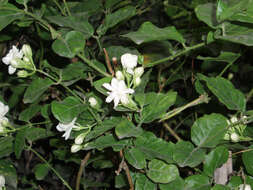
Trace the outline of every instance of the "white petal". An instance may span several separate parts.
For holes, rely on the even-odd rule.
[[[17,68],[15,68],[10,65],[9,66],[8,68],[8,72],[11,76],[11,74],[15,73],[16,69]]]
[[[135,91],[133,89],[127,88],[129,89],[125,89],[124,92],[124,93],[129,94],[133,94]]]
[[[66,137],[65,138],[66,141],[70,136],[70,135],[72,128],[68,129],[67,129],[65,133],[64,133],[62,137]]]
[[[60,123],[56,126],[56,127],[58,131],[60,131],[61,132],[66,130],[67,129],[67,125]]]
[[[122,95],[124,96],[121,96],[120,100],[123,104],[127,104],[129,102],[128,97],[127,95]]]
[[[7,65],[9,65],[11,60],[11,58],[7,56],[6,55],[3,59],[2,57],[2,62]]]
[[[113,90],[111,85],[108,83],[104,83],[102,86],[111,91]]]
[[[130,74],[133,75],[134,73],[133,69],[129,68],[128,67],[126,71]]]
[[[119,101],[119,97],[115,97],[114,100],[114,108],[118,106],[116,105],[118,105],[120,100]]]
[[[110,95],[106,98],[106,102],[109,103],[115,98],[115,94],[114,93],[110,93]]]
[[[119,85],[119,81],[115,78],[113,78],[111,82],[111,85],[113,89],[114,90],[118,89]]]

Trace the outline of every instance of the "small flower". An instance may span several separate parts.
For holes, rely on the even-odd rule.
[[[57,130],[61,132],[65,131],[65,132],[62,137],[66,137],[65,138],[66,141],[70,136],[70,134],[72,130],[74,127],[78,127],[79,126],[75,126],[75,122],[77,118],[75,117],[71,122],[66,124],[62,123],[60,123],[56,126]]]
[[[144,72],[144,68],[142,67],[138,67],[134,69],[134,76],[137,77],[141,77]]]
[[[97,105],[97,101],[94,97],[90,97],[88,101],[89,101],[91,107],[95,107]]]
[[[77,144],[75,144],[71,146],[71,152],[74,153],[75,153],[82,149],[82,146]]]
[[[118,80],[115,78],[114,77],[111,81],[111,84],[107,83],[104,83],[103,86],[104,87],[110,91],[112,92],[106,92],[110,95],[106,98],[106,102],[109,103],[113,100],[114,102],[114,108],[121,102],[123,104],[127,104],[129,102],[128,97],[129,99],[128,94],[133,94],[134,92],[134,90],[126,87],[126,85],[124,81],[122,80]]]
[[[2,189],[5,185],[5,177],[2,175],[0,175],[0,189]]]
[[[129,53],[127,53],[121,56],[121,61],[123,68],[125,68],[128,73],[133,75],[134,73],[133,69],[137,66],[138,57],[137,55],[133,55]]]
[[[2,58],[2,62],[7,65],[9,65],[8,69],[8,73],[11,74],[13,74],[16,70],[15,65],[19,65],[18,64],[15,59],[21,59],[23,56],[23,52],[18,50],[16,46],[12,46],[12,50],[11,48],[8,53],[5,57]]]
[[[237,133],[233,132],[230,136],[232,142],[239,142],[239,135]]]
[[[117,71],[116,74],[116,78],[119,80],[124,80],[124,76],[122,72],[121,71]]]
[[[241,184],[239,187],[239,190],[251,190],[251,186],[247,184],[243,185],[245,184]]]

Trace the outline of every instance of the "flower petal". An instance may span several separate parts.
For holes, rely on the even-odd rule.
[[[102,86],[107,89],[111,91],[113,90],[112,86],[108,83],[104,83]]]
[[[114,108],[118,106],[116,105],[118,105],[120,100],[118,96],[117,95],[114,99]]]
[[[16,69],[17,68],[15,68],[10,65],[9,66],[8,68],[8,72],[11,76],[11,74],[15,73]]]

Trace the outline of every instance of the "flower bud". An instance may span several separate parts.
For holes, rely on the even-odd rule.
[[[5,186],[5,177],[2,175],[0,175],[0,188],[3,189],[1,188]]]
[[[228,78],[228,80],[232,80],[234,76],[233,73],[229,73]]]
[[[247,184],[243,185],[245,184],[241,184],[239,187],[239,190],[251,190],[251,186]]]
[[[231,123],[236,123],[238,120],[236,116],[234,116],[230,119]]]
[[[79,145],[83,143],[85,136],[85,134],[82,134],[78,135],[75,139],[75,144]]]
[[[24,70],[21,70],[17,72],[18,77],[24,78],[28,76],[28,72]]]
[[[134,71],[134,76],[137,77],[141,77],[144,72],[144,68],[142,67],[137,67]]]
[[[136,87],[137,86],[140,85],[141,81],[141,79],[142,78],[138,77],[134,79],[134,83]]]
[[[94,97],[90,97],[88,101],[89,101],[91,107],[95,107],[97,105],[97,101]]]
[[[239,142],[239,135],[237,133],[233,132],[230,136],[232,142]]]
[[[71,151],[73,153],[75,153],[82,149],[82,146],[80,145],[74,144],[73,146],[72,144]]]
[[[31,45],[25,44],[22,46],[22,51],[24,55],[28,57],[32,57],[32,50],[30,46]]]
[[[137,55],[133,55],[129,53],[127,53],[121,56],[121,61],[123,68],[125,68],[128,73],[130,74],[134,74],[133,70],[137,65],[138,57]]]
[[[223,138],[225,140],[230,140],[230,135],[227,133],[226,133]]]
[[[116,78],[119,80],[124,80],[124,76],[122,72],[121,71],[117,71],[116,74]]]

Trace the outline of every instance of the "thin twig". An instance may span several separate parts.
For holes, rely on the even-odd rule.
[[[115,74],[113,69],[112,68],[110,61],[109,56],[105,48],[103,48],[103,49],[105,56],[107,67],[112,75],[113,77],[114,75]]]
[[[171,135],[177,139],[177,141],[183,140],[177,135],[177,134],[168,124],[164,122],[163,125],[171,134]]]
[[[84,168],[86,165],[86,164],[90,157],[91,153],[92,152],[88,152],[85,156],[83,160],[81,162],[78,173],[76,181],[76,188],[74,189],[79,190],[80,188],[80,182],[81,178]]]

